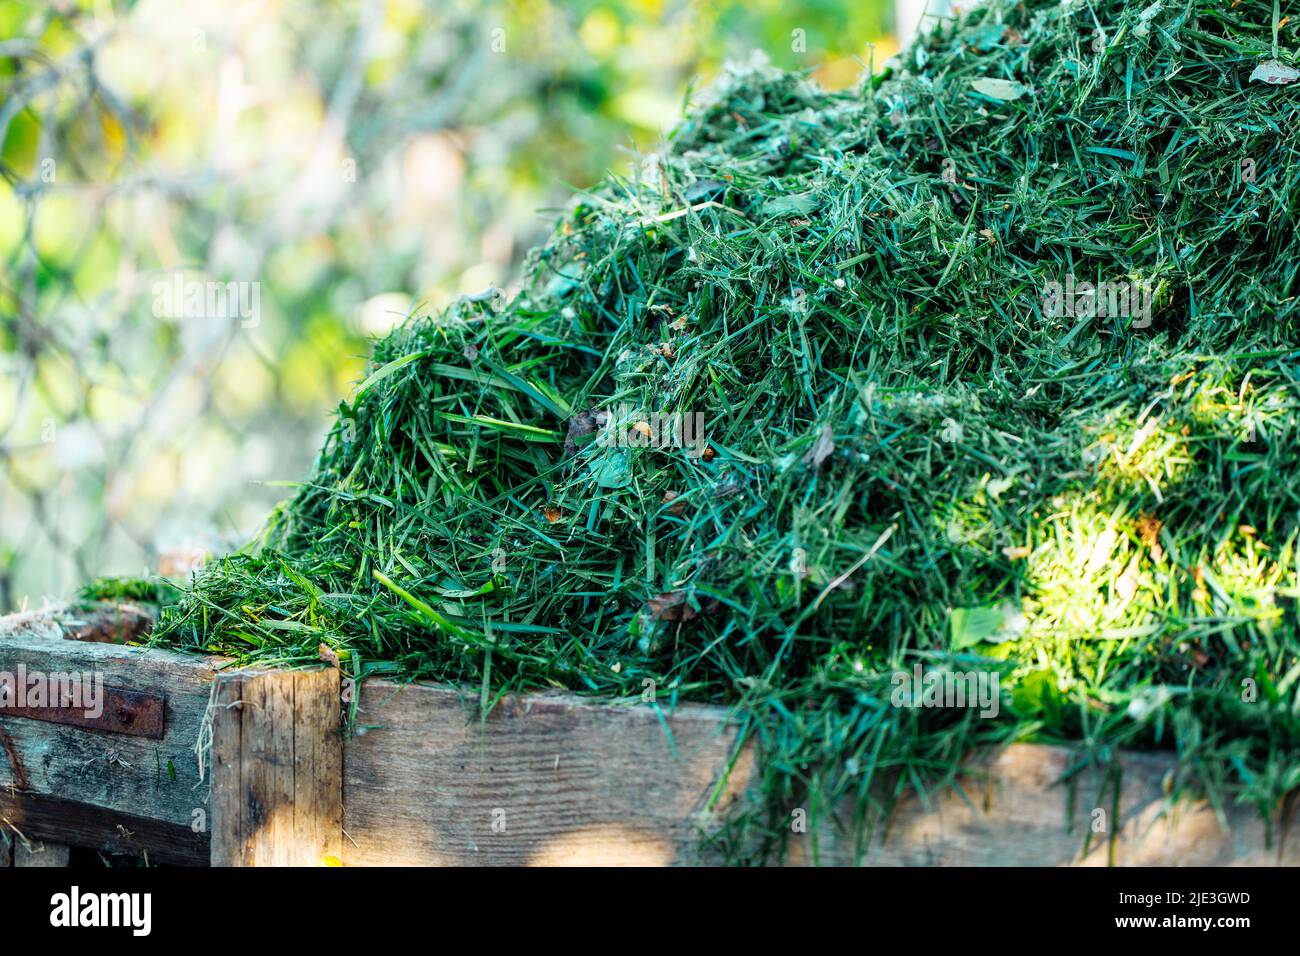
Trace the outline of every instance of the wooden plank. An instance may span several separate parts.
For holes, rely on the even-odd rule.
[[[135,815],[106,810],[46,795],[13,793],[0,790],[0,866],[4,865],[6,839],[15,846],[23,842],[14,829],[30,842],[59,842],[106,852],[147,858],[150,863],[195,866],[206,866],[209,858],[209,838],[206,829],[177,825]]]
[[[240,672],[226,674],[217,682],[214,690],[210,754],[210,788],[211,864],[215,866],[244,866],[242,839],[243,827],[243,787],[240,771],[242,744],[240,710],[243,706],[243,682]]]
[[[1121,753],[1113,769],[1090,768],[1077,773],[1078,756],[1066,747],[1019,744],[971,761],[960,791],[941,791],[925,801],[913,794],[902,799],[884,832],[878,834],[861,863],[886,866],[1139,866],[1300,865],[1300,844],[1277,819],[1266,825],[1253,806],[1228,807],[1225,828],[1205,802],[1183,799],[1174,805],[1165,792],[1165,780],[1175,763],[1167,754]],[[820,863],[854,863],[853,842],[824,828],[819,834]],[[791,863],[813,862],[812,837],[802,835],[791,842]]]
[[[728,813],[753,780],[753,754],[741,752],[723,787],[718,785],[734,755],[734,731],[722,709],[689,704],[661,717],[653,708],[618,706],[569,695],[509,697],[481,722],[472,698],[451,688],[367,681],[362,689],[357,736],[341,744],[337,670],[227,673],[212,687],[214,662],[186,655],[64,640],[71,628],[57,610],[0,619],[0,672],[24,665],[50,673],[92,670],[113,685],[164,696],[167,730],[161,742],[0,716],[0,824],[16,825],[32,839],[125,852],[147,851],[159,862],[197,862],[209,845],[212,861],[233,865],[315,864],[334,856],[349,864],[697,863],[717,860],[701,851],[698,836],[707,794],[721,789],[713,817]],[[864,863],[884,865],[1298,864],[1300,853],[1282,820],[1267,826],[1251,807],[1227,808],[1224,827],[1205,804],[1168,805],[1163,785],[1173,759],[1160,754],[1122,754],[1118,779],[1099,768],[1076,773],[1068,748],[1019,745],[972,761],[960,790],[905,798],[868,846]],[[790,862],[854,863],[853,836],[827,828],[791,839]],[[212,694],[211,777],[201,781],[195,751]]]
[[[241,833],[230,842],[238,848],[239,866],[266,866],[271,862],[267,857],[276,844],[277,817],[285,808],[278,802],[274,782],[276,754],[271,742],[278,722],[282,722],[282,716],[275,711],[273,689],[278,686],[292,685],[292,678],[268,674],[255,677],[244,675],[242,679],[242,705],[239,709],[241,741],[239,770],[241,783]]]
[[[368,681],[361,690],[359,730],[344,750],[344,861],[347,865],[688,864],[717,861],[699,848],[697,824],[707,795],[721,778],[735,741],[723,709],[685,705],[667,719],[673,747],[652,708],[603,705],[563,694],[508,698],[482,723],[472,700],[446,688]],[[904,799],[858,861],[854,834],[825,826],[814,835],[791,835],[788,863],[899,865],[1292,865],[1300,863],[1296,838],[1279,839],[1285,828],[1274,825],[1272,836],[1252,807],[1229,808],[1226,829],[1202,802],[1169,806],[1163,784],[1173,758],[1157,754],[1124,754],[1119,781],[1098,769],[1074,774],[1075,759],[1068,748],[1017,745],[971,762],[961,790]],[[717,813],[727,813],[753,776],[753,756],[746,751],[728,780]]]
[[[341,841],[342,800],[339,677],[337,669],[311,671],[244,671],[219,677],[212,739],[213,771],[212,864],[226,866],[289,866],[322,865],[330,855],[337,858]]]
[[[359,723],[370,729],[349,740],[344,752],[344,863],[348,865],[416,865],[584,863],[668,864],[700,862],[698,825],[706,794],[730,758],[735,729],[720,721],[717,708],[684,707],[665,719],[673,737],[671,743],[657,714],[649,707],[616,707],[561,694],[506,698],[483,723],[455,690],[421,685],[401,686],[372,679],[361,688]],[[753,768],[746,754],[734,774],[718,808],[722,813],[748,781]]]
[[[272,769],[269,779],[272,805],[283,810],[272,815],[269,824],[273,842],[258,848],[266,854],[255,865],[283,866],[295,864],[295,854],[300,852],[294,827],[294,814],[296,799],[295,778],[298,756],[295,750],[296,732],[295,692],[297,687],[297,675],[290,671],[274,680],[260,682],[268,689],[265,697],[272,728],[268,753],[261,763]],[[311,865],[311,859],[299,861],[296,865]]]
[[[341,861],[343,850],[343,740],[340,732],[342,720],[339,672],[332,669],[295,672],[295,737],[294,744],[295,764],[294,825],[296,838],[308,846],[320,848],[320,858],[329,862]]]
[[[161,739],[111,733],[14,717],[0,708],[0,790],[67,801],[109,812],[109,818],[126,816],[169,824],[187,831],[206,817],[207,783],[201,778],[197,747],[204,724],[217,660],[197,656],[107,643],[89,643],[67,638],[89,625],[84,614],[58,607],[0,618],[0,672],[15,673],[21,663],[29,674],[92,674],[106,685],[164,698],[164,731]]]

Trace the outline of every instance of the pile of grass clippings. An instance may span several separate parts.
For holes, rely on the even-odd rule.
[[[264,662],[309,664],[327,643],[353,672],[470,683],[489,706],[507,690],[555,686],[668,708],[684,699],[731,704],[762,755],[759,799],[714,838],[736,860],[779,858],[793,807],[818,817],[847,799],[859,822],[874,820],[904,788],[943,786],[970,747],[1021,739],[1078,743],[1081,763],[1107,760],[1117,747],[1175,748],[1181,770],[1169,786],[1273,812],[1300,781],[1296,536],[1300,527],[1297,304],[1300,86],[1284,82],[1300,39],[1272,2],[994,2],[941,27],[856,91],[831,93],[759,63],[727,72],[640,170],[579,198],[529,259],[519,295],[467,297],[440,315],[412,319],[376,345],[371,373],[341,409],[314,471],[249,550],[213,562],[162,618],[157,642]],[[1000,710],[894,706],[895,673],[927,670],[1000,675]],[[1129,283],[1150,291],[1149,310],[1089,308],[1076,283]]]

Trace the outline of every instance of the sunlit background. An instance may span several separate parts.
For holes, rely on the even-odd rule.
[[[95,574],[184,570],[189,553],[235,547],[247,540],[290,481],[305,475],[334,408],[360,374],[369,342],[414,310],[435,310],[455,296],[509,283],[521,258],[571,192],[622,170],[676,121],[697,77],[704,83],[726,62],[760,50],[779,66],[808,71],[826,86],[844,87],[897,51],[897,30],[915,5],[884,0],[777,2],[476,3],[453,0],[310,3],[299,0],[4,1],[0,13],[0,611],[64,595]],[[210,281],[257,289],[257,316],[193,314],[159,305],[164,289]]]

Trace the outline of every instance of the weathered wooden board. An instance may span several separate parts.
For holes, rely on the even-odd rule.
[[[0,790],[0,866],[4,865],[4,836],[18,845],[23,837],[34,843],[62,842],[68,845],[147,859],[151,863],[191,866],[207,866],[209,861],[209,836],[206,830],[195,831],[191,826],[182,826],[135,815],[38,794],[29,794]]]
[[[293,671],[237,671],[218,677],[212,731],[213,779],[211,864],[221,866],[311,866],[339,860],[342,840],[342,756],[340,680],[337,668]]]
[[[50,815],[53,799],[103,811],[101,822],[116,832],[115,814],[125,832],[139,832],[141,819],[165,825],[159,833],[181,835],[184,842],[175,855],[190,858],[193,841],[183,836],[198,827],[200,838],[206,841],[207,781],[201,781],[197,746],[210,698],[214,663],[197,656],[70,639],[88,627],[86,616],[59,607],[0,618],[0,672],[16,673],[21,664],[29,674],[93,673],[106,685],[165,698],[162,739],[102,731],[22,717],[0,707],[0,788],[10,797],[9,808],[17,814],[16,798],[49,798],[22,811],[40,821]],[[130,841],[114,841],[114,852],[130,852]],[[105,849],[103,838],[92,844]]]
[[[1206,803],[1182,800],[1173,806],[1166,796],[1164,781],[1174,762],[1167,755],[1126,753],[1119,757],[1118,793],[1111,773],[1088,769],[1075,774],[1077,755],[1067,748],[1042,745],[1017,744],[973,762],[960,791],[944,790],[925,802],[913,794],[900,802],[885,831],[874,841],[862,863],[869,865],[942,866],[1195,866],[1300,864],[1300,838],[1286,834],[1285,821],[1275,821],[1269,829],[1253,807],[1226,808],[1226,829]],[[847,863],[853,859],[850,840],[821,839],[822,862]],[[793,843],[795,862],[808,862],[813,847],[806,836]]]
[[[735,760],[712,816],[728,813],[753,782],[753,754],[735,751],[735,731],[719,708],[689,704],[663,716],[649,706],[617,706],[559,693],[507,698],[483,721],[472,699],[451,688],[368,680],[360,691],[357,735],[338,743],[338,671],[272,673],[245,671],[223,676],[212,727],[211,776],[200,782],[196,747],[212,700],[214,660],[68,639],[81,625],[55,610],[0,619],[0,670],[96,671],[111,685],[165,697],[165,731],[161,741],[31,720],[0,712],[0,830],[7,836],[122,852],[148,852],[155,862],[201,863],[209,858],[208,822],[213,823],[212,860],[243,864],[315,863],[336,854],[348,865],[685,864],[715,862],[699,849],[706,799]],[[878,865],[1295,865],[1300,852],[1284,820],[1267,827],[1252,807],[1226,808],[1226,826],[1202,803],[1168,804],[1163,783],[1173,760],[1159,754],[1124,754],[1119,779],[1091,768],[1077,774],[1068,748],[1019,745],[973,761],[960,790],[904,799],[872,841],[862,862]],[[790,862],[853,862],[853,837],[826,829],[792,838]],[[0,865],[13,853],[0,838]],[[238,826],[214,826],[223,813]]]
[[[349,865],[564,864],[602,863],[663,864],[698,862],[698,815],[705,807],[705,796],[731,756],[734,729],[719,722],[716,708],[684,707],[665,719],[673,741],[651,707],[615,707],[564,695],[534,695],[502,701],[484,723],[455,690],[369,680],[362,688],[357,723],[368,729],[348,741],[344,753],[344,864]],[[741,761],[719,806],[725,808],[749,780],[751,768],[747,754]]]
[[[617,707],[559,694],[507,699],[483,722],[471,701],[448,689],[370,681],[363,686],[358,723],[368,728],[345,747],[344,805],[346,865],[689,864],[714,862],[698,848],[700,813],[733,753],[734,733],[720,708],[690,705],[666,717],[673,745],[651,707]],[[1270,837],[1253,807],[1230,808],[1226,830],[1205,804],[1167,805],[1163,782],[1172,760],[1160,755],[1124,755],[1117,804],[1113,778],[1090,770],[1076,774],[1068,748],[1018,744],[972,765],[961,790],[901,800],[887,827],[877,833],[861,862],[868,865],[1257,865],[1300,863],[1296,837],[1281,840],[1281,826]],[[826,827],[817,834],[792,837],[789,863],[850,864],[855,860],[852,836]],[[746,751],[738,758],[717,811],[724,814],[751,781],[754,758]]]

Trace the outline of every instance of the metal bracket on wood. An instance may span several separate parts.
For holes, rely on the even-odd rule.
[[[96,714],[89,713],[84,701],[75,706],[56,704],[45,706],[6,706],[0,709],[0,715],[26,718],[92,730],[162,740],[165,735],[165,699],[160,696],[119,688],[105,687]]]

